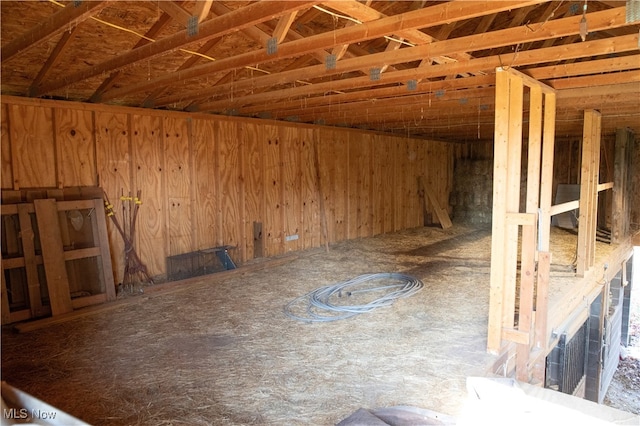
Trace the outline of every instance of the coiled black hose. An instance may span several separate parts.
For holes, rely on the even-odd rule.
[[[321,287],[295,299],[285,306],[284,311],[287,316],[293,319],[308,322],[325,322],[345,319],[362,313],[369,312],[377,308],[392,305],[397,299],[408,297],[416,293],[424,287],[423,282],[413,277],[400,273],[375,273],[361,275],[347,281],[329,286]],[[352,297],[358,294],[369,293],[382,293],[382,295],[363,304],[339,304],[338,301],[353,301]],[[386,285],[371,287],[372,283],[378,284],[382,282]],[[306,310],[299,307],[306,301]],[[359,295],[359,300],[368,298]],[[302,314],[295,313],[301,311],[305,312]]]

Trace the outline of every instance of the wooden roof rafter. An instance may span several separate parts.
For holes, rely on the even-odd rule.
[[[291,1],[268,0],[239,2],[231,0],[181,1],[105,1],[99,13],[62,25],[64,35],[52,24],[71,11],[71,1],[22,2],[6,0],[0,2],[3,56],[18,42],[24,46],[2,63],[2,94],[95,102],[278,119],[376,129],[448,140],[474,140],[491,138],[491,104],[484,99],[494,90],[495,68],[511,66],[563,92],[583,90],[591,96],[561,103],[559,115],[569,120],[558,128],[567,135],[577,131],[575,107],[582,104],[594,109],[601,103],[606,130],[617,124],[640,130],[637,38],[640,22],[625,22],[626,1],[589,1],[586,14],[588,31],[586,42],[581,40],[579,28],[584,2],[558,0],[441,1],[296,1],[294,8]],[[188,21],[193,31],[194,17],[198,16],[197,36],[185,37]],[[596,89],[604,87],[620,89],[607,97]],[[43,36],[32,38],[33,44],[23,40],[38,29]],[[476,132],[467,122],[477,121]],[[446,119],[447,126],[436,124]]]
[[[369,67],[374,67],[378,64],[389,62],[393,64],[407,62],[442,52],[466,51],[470,45],[485,49],[512,44],[516,44],[545,38],[548,34],[552,34],[556,37],[564,35],[574,35],[578,30],[578,21],[574,16],[549,23],[538,32],[531,33],[526,26],[500,30],[492,33],[475,35],[437,42],[431,44],[402,49],[393,53],[393,55],[382,53],[368,55],[364,58],[349,59],[338,62],[335,69],[328,70],[323,66],[310,66],[303,71],[307,79],[316,77],[343,73]],[[246,82],[240,81],[231,86],[214,88],[206,93],[200,92],[196,94],[181,94],[181,99],[188,99],[192,96],[196,99],[214,95],[218,93],[225,95],[231,90],[242,90],[246,87],[258,88],[266,85],[281,84],[296,77],[299,73],[292,72],[288,73],[280,73],[276,76],[265,76],[256,78]],[[595,28],[607,28],[624,24],[624,8],[594,13],[591,20]],[[479,69],[472,67],[487,61],[485,57],[457,63],[460,67],[460,72],[487,71],[486,67]],[[497,66],[510,65],[515,59],[527,54],[528,50],[507,55],[497,55],[498,62]],[[415,71],[415,78],[423,78],[421,71],[418,67]],[[159,101],[169,103],[176,102],[173,97]],[[443,64],[429,66],[429,73],[431,68],[440,69]],[[341,81],[335,81],[334,85],[340,85]],[[238,103],[239,99],[235,98],[234,103]],[[585,53],[583,44],[581,51]]]

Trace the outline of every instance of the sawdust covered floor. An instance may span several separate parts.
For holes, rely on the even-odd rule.
[[[173,293],[157,295],[141,303],[125,304],[119,308],[19,335],[4,329],[2,337],[2,379],[91,424],[106,425],[334,424],[361,407],[372,408],[398,405],[417,406],[455,416],[464,404],[466,376],[485,376],[496,358],[485,352],[489,293],[490,231],[456,225],[453,229],[423,228],[337,244],[329,251],[301,257],[283,265],[222,280],[213,275]],[[308,324],[287,318],[282,307],[291,300],[314,289],[371,272],[404,272],[425,281],[425,289],[408,298],[398,300],[394,305],[342,321]]]

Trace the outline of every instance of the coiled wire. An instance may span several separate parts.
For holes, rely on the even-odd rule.
[[[423,282],[413,277],[400,273],[376,273],[360,275],[347,281],[328,286],[318,288],[293,300],[285,306],[284,311],[287,316],[293,319],[308,322],[323,322],[334,321],[349,318],[359,314],[369,312],[377,308],[392,305],[398,298],[406,298],[420,291],[424,286]],[[364,302],[360,304],[340,304],[339,301],[354,302]],[[386,285],[373,286],[382,283]]]

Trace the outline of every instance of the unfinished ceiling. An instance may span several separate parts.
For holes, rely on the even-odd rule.
[[[415,137],[452,141],[489,141],[493,140],[495,67],[513,67],[558,90],[556,134],[558,138],[581,138],[584,109],[601,110],[603,133],[613,133],[618,127],[629,127],[640,134],[640,1],[324,1],[83,1],[62,2],[52,1],[1,1],[2,73],[2,94],[212,113],[377,130]]]

